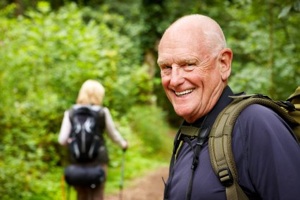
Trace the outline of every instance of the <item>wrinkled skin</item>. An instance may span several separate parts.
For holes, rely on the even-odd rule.
[[[169,27],[164,34],[158,46],[158,64],[161,70],[162,85],[168,98],[172,104],[176,113],[190,123],[207,114],[215,105],[227,83],[231,71],[232,51],[225,47],[225,39],[219,26],[212,19],[199,15],[195,16],[188,16],[176,22]],[[213,33],[211,38],[209,33]]]

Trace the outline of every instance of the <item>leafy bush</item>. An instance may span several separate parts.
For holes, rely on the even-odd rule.
[[[123,23],[109,27],[108,23],[109,14],[99,12],[103,20],[95,20],[91,17],[88,21],[83,17],[85,12],[74,4],[70,4],[55,12],[50,12],[48,4],[41,2],[37,11],[30,11],[16,19],[8,17],[13,10],[13,5],[0,12],[0,83],[1,87],[0,128],[1,132],[0,155],[0,193],[1,199],[55,199],[60,191],[60,180],[66,157],[66,151],[57,144],[57,138],[64,110],[68,109],[75,101],[79,87],[87,79],[95,79],[100,81],[106,89],[106,95],[104,105],[109,107],[117,124],[122,123],[119,129],[127,131],[121,132],[128,140],[132,141],[133,150],[138,149],[135,145],[141,136],[133,135],[126,116],[133,104],[146,104],[151,102],[152,86],[150,77],[140,62],[138,42],[131,42],[131,38],[117,31],[114,27],[123,26],[124,21],[121,16],[114,15],[115,23]],[[111,158],[120,157],[120,151],[115,150],[116,146],[112,145]],[[120,159],[111,163],[112,171],[118,166]],[[133,161],[136,169],[140,160]],[[129,177],[137,172],[131,171]],[[131,151],[127,154],[136,154]]]
[[[148,106],[136,106],[132,107],[128,116],[129,118],[130,124],[133,129],[135,134],[138,134],[138,137],[141,138],[141,143],[142,141],[140,152],[146,155],[156,155],[156,157],[158,153],[164,154],[165,153],[170,153],[170,147],[168,141],[166,137],[170,136],[169,131],[166,125],[166,116],[164,112],[160,109],[154,106],[146,105]]]

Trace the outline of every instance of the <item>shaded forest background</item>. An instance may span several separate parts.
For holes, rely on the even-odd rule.
[[[126,154],[126,169],[125,178],[128,180],[139,175],[144,171],[167,163],[171,149],[172,140],[167,136],[180,121],[174,113],[161,88],[159,72],[156,62],[156,46],[165,28],[177,18],[185,14],[198,13],[207,15],[219,22],[223,29],[229,46],[234,52],[233,73],[229,83],[236,92],[245,91],[252,93],[264,93],[276,99],[285,99],[300,83],[300,34],[299,30],[300,18],[300,0],[187,0],[183,2],[179,0],[47,0],[43,1],[33,0],[2,0],[0,4],[0,141],[0,195],[2,200],[11,199],[35,200],[60,199],[62,194],[61,181],[64,166],[68,165],[66,149],[58,145],[57,139],[64,111],[74,103],[81,84],[87,79],[97,79],[106,87],[104,105],[109,107],[121,133],[130,142],[130,148]],[[122,152],[108,140],[111,161],[107,186],[107,193],[118,189]]]

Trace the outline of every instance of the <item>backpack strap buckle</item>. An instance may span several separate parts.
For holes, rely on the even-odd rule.
[[[234,180],[231,172],[229,168],[222,168],[224,169],[220,169],[218,172],[218,175],[219,179],[223,186],[228,187],[232,185]]]
[[[283,107],[289,111],[295,111],[296,109],[294,104],[289,101],[280,101],[277,103],[278,105]]]

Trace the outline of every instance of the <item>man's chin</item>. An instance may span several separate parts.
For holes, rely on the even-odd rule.
[[[189,113],[187,109],[178,108],[176,109],[175,110],[176,114],[181,117],[184,118],[188,117],[189,115],[190,117],[190,111]]]
[[[175,113],[179,116],[181,117],[186,121],[190,123],[192,123],[195,119],[195,112],[194,112],[195,110],[190,109],[187,107],[176,107],[176,109],[174,109]]]

